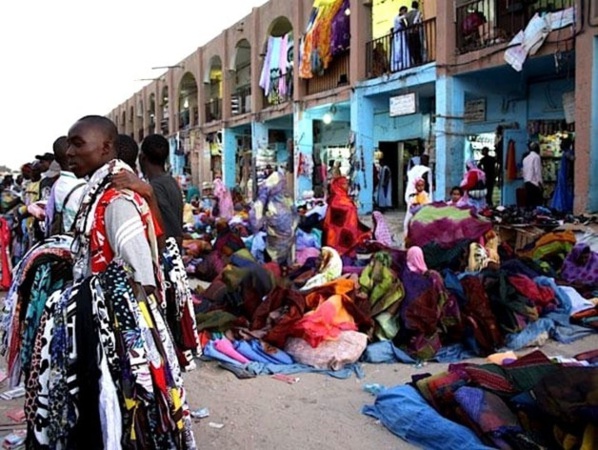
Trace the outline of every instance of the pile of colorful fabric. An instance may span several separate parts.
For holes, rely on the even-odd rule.
[[[578,356],[574,359],[549,358],[539,350],[518,358],[499,359],[497,363],[480,364],[462,363],[449,365],[447,371],[436,375],[424,374],[414,377],[411,383],[382,390],[378,395],[374,404],[363,408],[363,413],[379,420],[393,433],[412,444],[428,449],[466,448],[471,449],[591,449],[598,448],[598,351]]]
[[[573,248],[575,237],[567,232],[554,232],[541,236],[521,253],[517,254],[501,244],[489,221],[470,210],[434,204],[422,208],[415,216],[412,243],[418,243],[405,251],[390,247],[393,239],[384,239],[386,244],[370,240],[371,234],[362,228],[354,205],[348,197],[341,178],[332,181],[330,200],[326,213],[322,248],[314,234],[318,223],[304,223],[297,233],[303,244],[301,251],[313,244],[313,254],[286,268],[274,261],[265,262],[247,248],[241,248],[228,255],[209,286],[196,294],[197,327],[205,332],[204,343],[213,339],[211,333],[223,333],[233,342],[250,338],[288,353],[296,363],[311,361],[308,357],[298,358],[288,346],[307,345],[318,353],[356,332],[368,337],[361,360],[373,362],[443,360],[459,360],[475,356],[486,356],[504,347],[518,349],[541,344],[550,338],[566,344],[592,333],[598,320],[598,286],[593,275],[595,255],[586,248]],[[389,237],[383,215],[377,215],[374,236]],[[327,368],[340,367],[336,362],[345,359],[326,359]],[[382,349],[387,359],[371,356]]]

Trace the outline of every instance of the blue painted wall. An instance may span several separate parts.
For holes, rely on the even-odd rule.
[[[235,187],[235,179],[236,171],[235,165],[236,163],[237,141],[237,135],[233,129],[228,128],[223,130],[223,157],[222,166],[223,174],[222,174],[225,185],[229,188]]]
[[[313,119],[307,111],[302,111],[297,108],[294,115],[294,136],[295,158],[295,170],[297,173],[300,158],[305,158],[311,162],[313,159],[313,148],[314,144],[313,135]],[[297,175],[295,186],[295,199],[301,199],[304,191],[311,190],[313,185],[311,177],[303,175]]]

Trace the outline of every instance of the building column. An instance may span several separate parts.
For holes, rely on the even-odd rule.
[[[225,128],[223,131],[222,152],[222,168],[223,172],[222,176],[226,187],[231,188],[235,187],[236,154],[237,148],[237,137],[233,130],[229,128]]]
[[[361,0],[350,0],[350,64],[350,75],[352,84],[358,81],[366,78],[366,45],[372,38],[372,4]]]
[[[598,84],[594,81],[598,73],[598,37],[586,32],[576,37],[575,50],[576,54],[575,89],[575,143],[574,213],[579,214],[598,210],[598,123]],[[581,55],[592,55],[583,59]]]
[[[354,136],[356,155],[359,165],[358,172],[360,189],[357,201],[360,214],[367,214],[373,212],[373,178],[374,148],[375,150],[373,133],[374,127],[374,106],[372,101],[365,96],[358,89],[352,93],[350,105],[350,119],[351,129]]]
[[[461,82],[454,77],[444,74],[438,76],[436,83],[436,115],[435,124],[436,146],[434,162],[435,182],[433,200],[438,201],[445,199],[451,186],[458,185],[462,178],[464,164],[464,124],[463,120],[465,92]]]
[[[173,135],[177,133],[179,129],[178,124],[178,106],[177,89],[174,85],[174,69],[169,69],[166,76],[168,85],[168,100],[169,122],[169,135]]]
[[[313,181],[311,175],[303,175],[299,174],[300,165],[302,161],[313,161],[313,150],[314,146],[313,131],[313,120],[310,114],[297,105],[294,109],[294,122],[293,126],[294,140],[294,165],[295,189],[294,196],[295,200],[301,199],[305,191],[310,191],[313,187]]]

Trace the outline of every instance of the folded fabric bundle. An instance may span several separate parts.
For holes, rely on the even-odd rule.
[[[293,364],[294,362],[290,355],[278,349],[271,347],[275,351],[271,353],[265,350],[261,341],[257,340],[253,340],[249,341],[235,341],[234,346],[237,351],[251,361],[267,364]]]
[[[207,342],[203,349],[203,356],[225,363],[239,367],[244,366],[240,362],[230,357],[219,351],[215,347],[215,341],[211,340]]]
[[[217,340],[214,344],[214,348],[228,357],[242,364],[247,364],[251,361],[244,356],[236,350],[231,341],[225,338]]]
[[[426,449],[431,450],[459,449],[478,450],[484,450],[488,449],[470,429],[445,418],[432,408],[413,386],[405,385],[385,390],[378,395],[374,405],[365,406],[362,410],[363,414],[371,416],[377,419],[394,434],[409,442]]]

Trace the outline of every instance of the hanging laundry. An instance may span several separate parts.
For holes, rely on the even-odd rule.
[[[290,32],[281,37],[277,37],[271,36],[268,38],[267,51],[264,61],[259,84],[268,98],[270,103],[277,103],[292,96],[293,48],[294,50],[293,34]]]
[[[333,29],[337,34],[334,44],[342,46],[344,42],[343,39],[346,24],[339,15],[345,16],[344,0],[316,0],[306,30],[305,34],[301,42],[300,65],[300,77],[306,79],[312,78],[315,75],[322,75],[329,65],[332,59],[334,52],[332,44],[333,34]]]
[[[515,144],[513,140],[509,140],[508,144],[506,164],[506,176],[507,180],[512,181],[517,178],[517,166],[516,159]]]

